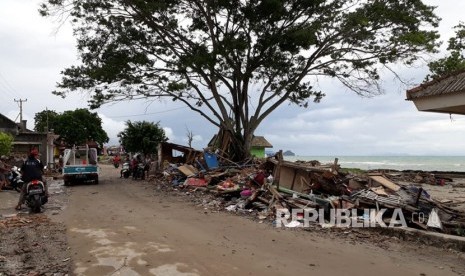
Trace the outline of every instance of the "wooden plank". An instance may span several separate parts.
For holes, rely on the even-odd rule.
[[[369,189],[378,195],[387,196],[388,196],[388,195],[384,189],[384,187],[373,187],[371,188]]]
[[[269,185],[268,188],[268,189],[272,194],[274,197],[275,198],[279,200],[283,198],[283,196],[278,192],[274,186]]]
[[[194,171],[189,167],[185,165],[181,166],[180,165],[177,169],[182,172],[185,176],[190,177],[188,176],[192,176],[196,174],[196,172]]]
[[[399,191],[401,187],[388,179],[381,175],[369,175],[369,178],[387,188],[397,192],[398,191]]]

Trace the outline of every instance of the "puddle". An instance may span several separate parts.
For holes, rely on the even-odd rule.
[[[87,234],[87,237],[94,238],[106,239],[108,235],[115,235],[115,233],[114,232],[106,231],[102,229],[97,229],[99,230],[93,229],[82,229],[72,228],[70,231]]]
[[[95,267],[111,267],[115,270],[111,275],[139,275],[129,264],[133,265],[144,266],[149,263],[142,258],[146,255],[145,251],[165,253],[174,251],[166,245],[150,242],[143,246],[133,242],[121,242],[115,241],[117,234],[109,230],[101,229],[82,229],[74,228],[69,231],[83,234],[87,237],[93,240],[96,245],[93,249],[89,251],[97,260],[93,263],[86,263],[76,262],[74,273],[77,275],[86,275],[88,269]],[[154,275],[182,275],[191,276],[199,274],[188,273],[188,274],[178,271],[178,267],[182,268],[187,266],[180,263],[172,265],[166,265],[158,267],[153,270]],[[137,228],[132,226],[125,226],[126,229],[137,230]]]
[[[158,252],[163,253],[169,252],[173,252],[174,250],[165,245],[160,244],[152,242],[148,242],[147,245],[148,246],[154,249]]]
[[[47,183],[49,186],[48,188],[49,192],[51,195],[56,194],[60,194],[64,192],[64,184],[63,180],[53,180],[53,178],[47,178]]]
[[[149,270],[150,273],[154,275],[173,276],[198,276],[200,275],[196,269],[192,270],[195,272],[182,272],[178,270],[179,268],[183,270],[187,268],[187,265],[180,263],[177,263],[173,264],[166,264]]]

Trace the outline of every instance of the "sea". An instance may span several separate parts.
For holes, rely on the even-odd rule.
[[[321,164],[334,163],[336,157],[338,160],[338,164],[343,168],[356,168],[366,170],[386,169],[403,171],[404,170],[438,171],[451,172],[465,172],[465,156],[284,156],[284,160],[291,161],[307,161],[316,160],[320,162]]]

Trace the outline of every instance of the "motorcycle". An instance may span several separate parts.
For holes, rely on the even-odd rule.
[[[138,164],[135,169],[136,170],[133,176],[133,179],[137,179],[139,178],[143,180],[145,179],[145,165],[142,163],[138,163]]]
[[[15,166],[14,165],[11,169],[11,170],[8,177],[10,184],[9,186],[18,192],[20,192],[24,182],[23,182],[21,173],[19,168]]]
[[[125,177],[123,178],[128,178],[131,174],[130,164],[128,162],[124,162],[126,163],[123,163],[121,172],[121,176]]]
[[[41,206],[48,202],[48,198],[45,193],[45,184],[41,181],[37,180],[33,180],[28,183],[27,184],[25,196],[26,201],[26,205],[30,208],[32,212],[36,213],[40,213],[41,209]]]
[[[113,164],[115,168],[118,168],[121,160],[119,157],[120,156],[117,156],[113,158]]]

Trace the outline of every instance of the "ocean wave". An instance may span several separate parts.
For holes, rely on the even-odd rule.
[[[344,156],[340,157],[337,157],[341,167],[346,168],[355,168],[372,170],[377,169],[413,170],[432,171],[454,171],[465,172],[465,162],[464,164],[465,157],[457,156],[379,156]],[[323,164],[333,163],[336,157],[328,156],[296,156],[294,157],[285,157],[285,160],[294,161],[300,160],[305,161],[317,160]]]

